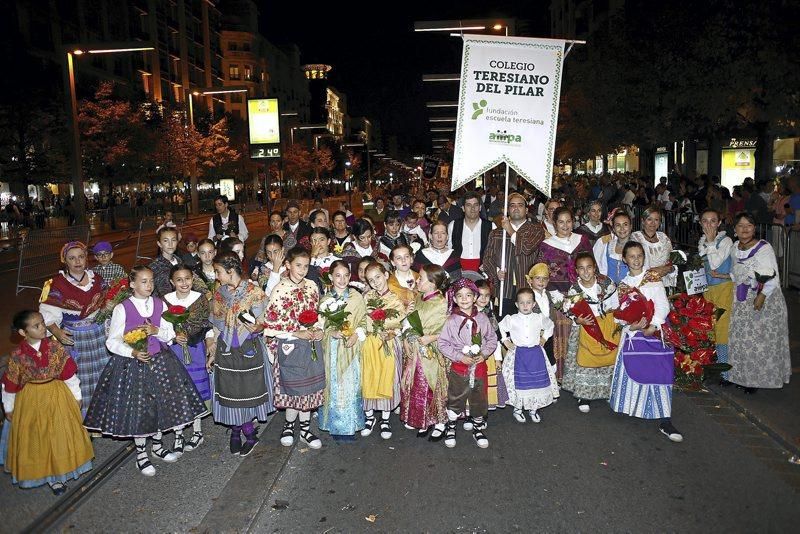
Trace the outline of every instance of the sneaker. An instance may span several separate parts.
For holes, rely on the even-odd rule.
[[[475,428],[473,431],[473,437],[475,440],[478,447],[483,449],[488,448],[489,444],[488,438],[484,434],[481,429]]]
[[[249,455],[257,444],[261,441],[255,436],[247,439],[243,445],[242,443],[241,449],[239,455],[241,457],[245,457]]]
[[[464,422],[463,425],[463,429],[466,431],[472,431],[474,426],[474,423],[472,417],[467,417]]]
[[[679,443],[683,441],[683,437],[681,433],[668,421],[661,423],[659,427],[660,432],[666,436],[667,436],[669,440],[674,442]]]
[[[365,425],[364,429],[362,429],[360,433],[362,437],[367,437],[371,434],[373,430],[375,425],[376,419],[373,414],[373,416],[366,417],[365,421]]]
[[[392,430],[390,422],[388,419],[381,419],[380,424],[380,434],[382,439],[387,440],[392,437]]]
[[[454,448],[456,445],[456,421],[452,421],[447,423],[447,424],[444,436],[445,436],[444,442],[446,447],[450,448]]]
[[[536,410],[529,410],[529,414],[532,422],[535,423],[540,423],[541,421],[541,417]]]
[[[280,442],[282,446],[289,447],[293,445],[294,441],[294,429],[295,423],[294,421],[290,422],[286,421],[284,425],[283,429],[281,433]]]
[[[151,453],[156,457],[160,459],[166,463],[173,463],[178,462],[179,456],[163,447],[164,446],[156,447],[156,443],[160,445],[161,442],[154,442],[153,446],[151,449]]]
[[[137,459],[136,464],[141,474],[148,477],[153,477],[156,473],[156,469],[149,460],[147,456],[143,457],[145,458]]]
[[[513,416],[516,421],[520,423],[525,423],[526,421],[523,411],[521,409],[517,409],[515,408],[513,412]]]
[[[195,432],[191,437],[184,445],[184,451],[189,452],[199,447],[204,441],[204,437],[202,432]]]
[[[54,482],[50,484],[51,492],[56,496],[62,495],[66,492],[67,488],[66,484],[61,482]]]
[[[589,413],[590,411],[590,401],[582,399],[580,399],[578,404],[578,408],[581,413]]]

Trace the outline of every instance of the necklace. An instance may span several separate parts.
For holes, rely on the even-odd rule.
[[[739,249],[742,250],[747,250],[752,247],[750,247],[751,243],[756,242],[755,238],[752,238],[748,241],[743,243],[740,239],[739,245]]]
[[[642,231],[642,235],[644,236],[646,240],[652,243],[658,242],[658,238],[657,233],[652,236],[648,235],[645,231]]]
[[[83,282],[87,275],[86,271],[84,270],[82,275],[80,279],[78,279],[74,276],[72,274],[68,269],[67,273],[70,278],[75,281],[77,285],[82,285]]]

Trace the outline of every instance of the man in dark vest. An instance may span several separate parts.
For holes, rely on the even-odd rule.
[[[290,200],[287,205],[286,212],[287,220],[284,224],[284,230],[294,235],[297,243],[299,243],[305,237],[310,237],[312,230],[311,225],[306,222],[301,220],[300,206],[296,200]]]
[[[220,195],[215,198],[214,202],[217,213],[213,216],[209,222],[209,229],[208,238],[218,243],[229,237],[239,238],[245,244],[249,234],[243,217],[230,207],[228,197],[224,195]]]
[[[449,246],[460,257],[461,271],[478,271],[488,243],[488,237],[492,227],[491,221],[481,217],[481,199],[478,193],[472,191],[466,193],[464,197],[464,216],[449,223],[448,233],[450,241]]]

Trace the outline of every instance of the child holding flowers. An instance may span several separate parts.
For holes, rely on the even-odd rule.
[[[206,354],[204,341],[207,333],[211,328],[209,321],[210,307],[207,299],[199,292],[192,290],[193,280],[193,272],[186,264],[172,267],[170,279],[175,291],[165,295],[164,300],[169,306],[167,312],[163,317],[171,322],[177,331],[185,334],[188,339],[185,343],[175,343],[171,347],[175,355],[186,368],[203,401],[209,406],[211,397],[209,377],[206,367]],[[177,454],[197,448],[204,440],[200,417],[193,421],[193,435],[184,445],[182,430],[177,430],[173,451]]]
[[[390,275],[388,285],[392,292],[398,295],[405,306],[407,306],[416,299],[416,285],[420,275],[411,269],[414,253],[410,246],[405,244],[399,244],[388,254],[394,270]]]
[[[437,340],[446,319],[447,301],[443,294],[448,278],[446,271],[440,266],[433,264],[422,266],[417,285],[418,295],[414,311],[405,320],[409,328],[406,332],[405,355],[401,378],[401,404],[400,419],[409,427],[418,429],[417,437],[426,437],[430,431],[429,441],[438,441],[443,438],[447,416],[446,410],[447,396],[447,370],[446,361],[438,349]]]
[[[371,434],[376,422],[376,411],[381,412],[380,423],[380,431],[382,439],[390,439],[392,435],[390,419],[391,412],[400,404],[400,373],[402,366],[402,347],[396,335],[400,330],[402,321],[413,308],[413,303],[406,307],[401,300],[388,286],[389,273],[381,263],[373,262],[365,268],[365,278],[371,289],[364,294],[368,309],[367,322],[367,334],[362,353],[362,392],[364,400],[365,426],[360,435],[365,437]]]
[[[183,364],[177,360],[166,344],[171,341],[187,342],[186,334],[175,334],[172,324],[161,318],[167,307],[161,299],[153,297],[154,277],[152,270],[144,266],[135,266],[128,277],[132,295],[114,308],[106,344],[112,356],[102,373],[88,409],[84,424],[88,428],[114,437],[134,439],[137,452],[137,466],[144,476],[155,476],[155,469],[150,462],[146,450],[146,438],[152,437],[152,454],[166,462],[175,462],[179,457],[166,449],[161,440],[163,431],[182,428],[208,412]]]
[[[320,312],[324,319],[324,334],[322,342],[326,372],[325,401],[319,412],[318,425],[321,430],[329,432],[334,439],[340,441],[352,441],[356,432],[364,428],[363,402],[361,392],[361,347],[366,336],[364,329],[366,310],[366,302],[360,293],[348,286],[350,279],[350,265],[342,260],[335,260],[330,267],[332,289],[321,301]]]
[[[612,312],[618,305],[616,286],[610,278],[598,273],[596,262],[591,253],[578,253],[575,262],[578,278],[567,293],[565,302],[572,302],[565,310],[574,322],[569,340],[567,355],[565,361],[562,388],[572,392],[578,403],[578,408],[583,413],[590,412],[590,400],[608,399],[610,395],[612,374],[619,342],[619,334],[614,333],[616,326]]]
[[[660,330],[669,312],[669,305],[664,287],[661,281],[644,270],[645,254],[643,246],[635,241],[628,241],[623,250],[623,258],[629,270],[629,274],[623,278],[618,288],[620,305],[614,317],[626,317],[614,370],[609,402],[613,411],[644,419],[656,419],[660,421],[659,430],[672,441],[679,442],[684,438],[671,422],[672,387],[674,379],[674,350],[663,342]]]
[[[487,367],[484,359],[492,356],[497,346],[497,337],[488,318],[477,310],[475,303],[479,292],[473,281],[462,277],[451,285],[447,292],[449,316],[439,336],[438,345],[442,354],[452,362],[448,377],[447,423],[445,433],[445,444],[449,449],[456,446],[456,423],[459,416],[465,410],[468,399],[473,422],[473,436],[479,448],[488,448],[489,442],[484,433],[488,411],[487,396]]]
[[[281,445],[290,446],[294,443],[295,424],[299,418],[300,440],[313,449],[322,448],[322,441],[310,431],[311,412],[323,404],[325,388],[325,364],[321,342],[323,333],[317,312],[319,297],[317,285],[306,277],[309,269],[310,253],[298,245],[287,252],[285,262],[288,276],[282,277],[271,293],[263,318],[265,335],[274,339],[270,345],[270,352],[274,356],[273,369],[273,378],[275,386],[275,407],[286,409],[285,416],[286,420],[281,435]],[[305,319],[306,315],[312,318],[309,325]]]

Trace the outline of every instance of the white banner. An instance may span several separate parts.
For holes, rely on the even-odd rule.
[[[549,197],[551,192],[551,183],[565,41],[561,40],[477,35],[463,35],[464,42],[453,170],[452,189],[453,191],[504,161],[527,181]]]

